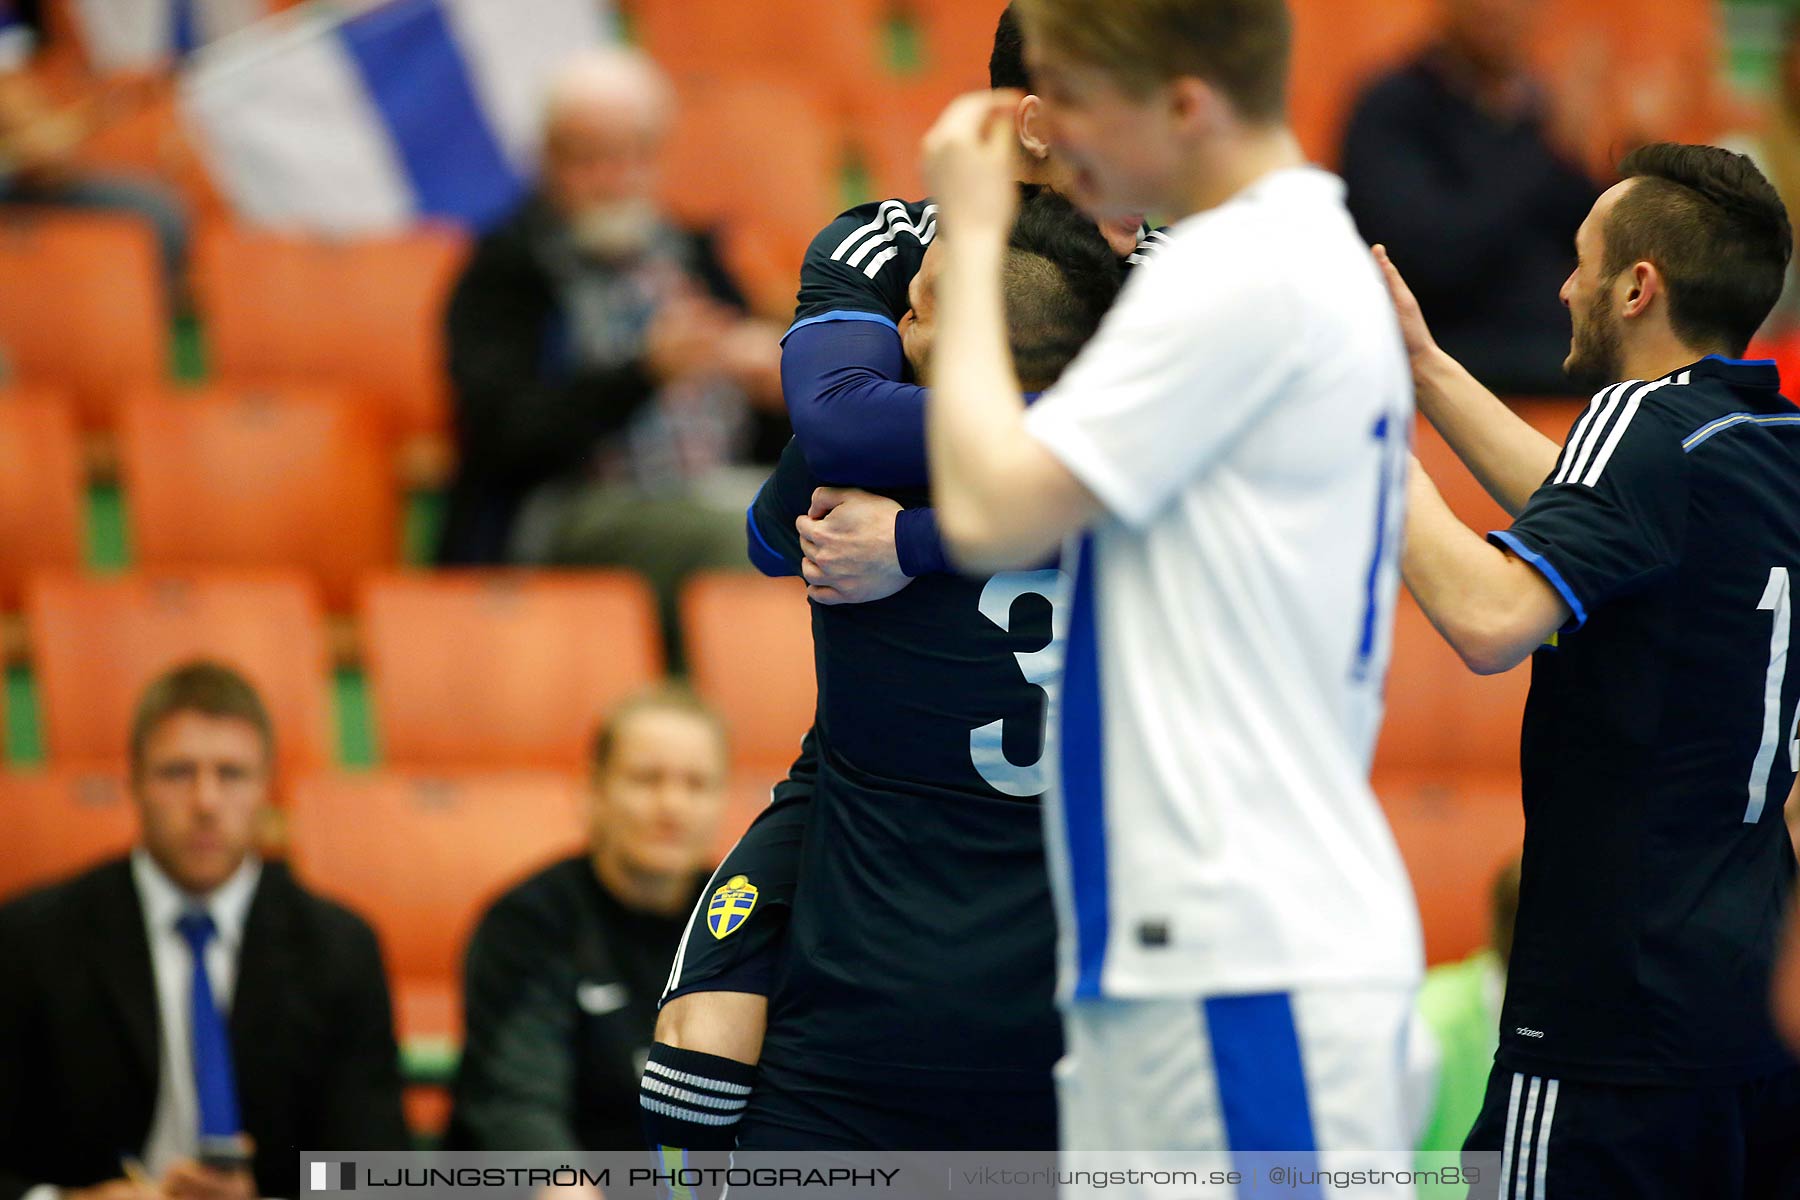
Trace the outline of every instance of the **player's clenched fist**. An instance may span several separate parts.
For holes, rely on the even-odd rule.
[[[1017,142],[1012,120],[1023,95],[1013,88],[966,93],[950,103],[922,142],[926,177],[939,208],[939,222],[947,231],[990,234],[1003,239],[1013,223],[1019,196],[1015,182]]]

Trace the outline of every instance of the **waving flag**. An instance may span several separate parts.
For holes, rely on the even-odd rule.
[[[192,57],[182,82],[183,107],[219,182],[243,217],[251,221],[343,234],[392,230],[424,217],[451,218],[480,229],[503,215],[520,199],[534,171],[546,85],[571,53],[611,36],[612,24],[602,0],[400,0],[334,3],[312,0],[209,47]]]
[[[246,28],[268,15],[272,0],[76,0],[74,11],[86,49],[96,65],[106,70],[151,68],[184,56],[204,44]]]

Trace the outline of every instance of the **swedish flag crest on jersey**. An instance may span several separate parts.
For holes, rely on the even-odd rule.
[[[757,887],[749,882],[747,877],[740,874],[732,877],[715,891],[708,905],[708,926],[715,939],[723,939],[740,927],[754,909],[759,893]]]

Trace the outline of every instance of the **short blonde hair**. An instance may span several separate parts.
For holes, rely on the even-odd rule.
[[[1285,0],[1016,0],[1028,45],[1037,44],[1105,71],[1126,92],[1140,96],[1183,75],[1200,78],[1222,93],[1246,122],[1271,123],[1285,119],[1293,24]]]

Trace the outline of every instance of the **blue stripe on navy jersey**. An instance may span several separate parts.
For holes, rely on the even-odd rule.
[[[1717,434],[1733,427],[1744,424],[1769,425],[1800,425],[1800,413],[1786,414],[1758,414],[1747,412],[1739,412],[1722,417],[1710,422],[1683,439],[1682,445],[1684,452],[1690,452]]]
[[[1530,549],[1515,535],[1508,531],[1491,531],[1488,535],[1489,539],[1500,543],[1534,567],[1559,594],[1572,609],[1572,624],[1565,626],[1565,630],[1579,629],[1587,621],[1587,613],[1579,598],[1558,570],[1546,558]]]
[[[1063,682],[1061,734],[1061,804],[1075,921],[1077,975],[1073,995],[1082,998],[1100,997],[1109,925],[1109,885],[1106,852],[1102,718],[1094,587],[1094,541],[1091,534],[1083,536],[1074,568],[1074,586]]]
[[[1201,1016],[1206,1025],[1225,1129],[1235,1165],[1249,1178],[1261,1177],[1257,1155],[1280,1154],[1283,1165],[1316,1172],[1317,1148],[1299,1041],[1288,993],[1210,997],[1203,1000]],[[1316,1186],[1282,1195],[1319,1196]],[[1294,1162],[1295,1155],[1309,1156],[1306,1161]]]
[[[898,332],[897,323],[885,315],[856,310],[834,310],[795,322],[784,332],[781,341],[785,342],[788,337],[801,328],[825,322],[840,321],[864,321],[884,325]]]

